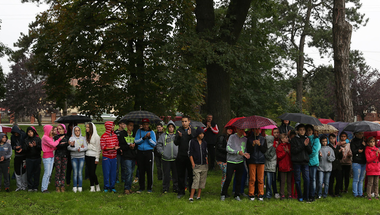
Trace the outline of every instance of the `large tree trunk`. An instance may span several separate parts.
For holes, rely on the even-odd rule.
[[[352,27],[345,19],[345,0],[334,0],[333,17],[333,38],[334,60],[334,66],[336,87],[337,109],[337,120],[340,121],[351,122],[354,120],[353,111],[353,107],[350,88],[349,71],[349,60],[350,44],[352,31]]]

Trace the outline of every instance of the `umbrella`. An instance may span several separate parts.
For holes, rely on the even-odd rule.
[[[277,126],[273,125],[267,125],[269,126],[260,127],[260,129],[271,129],[271,130],[275,128],[277,128]]]
[[[62,123],[70,123],[74,122],[79,123],[91,122],[93,120],[90,117],[78,115],[67,115],[69,116],[64,116],[60,117],[56,120],[55,121],[55,122]]]
[[[226,127],[231,127],[233,123],[240,119],[245,118],[246,117],[237,117],[232,119],[223,127],[228,128]]]
[[[380,126],[378,123],[374,123],[369,121],[359,121],[357,122],[350,123],[342,130],[345,131],[357,132],[374,131],[380,131]]]
[[[0,132],[6,133],[11,132],[12,128],[7,126],[0,125]]]
[[[191,128],[192,127],[206,127],[202,122],[196,121],[190,121]],[[182,122],[180,121],[176,121],[174,122],[176,126],[182,126]]]
[[[326,119],[320,118],[319,121],[323,124],[327,124],[332,122],[336,122],[334,120],[330,119]]]
[[[347,122],[339,122],[341,121],[337,122],[328,123],[328,125],[332,125],[333,126],[339,130],[338,136],[338,138],[340,134],[343,130],[349,123]],[[348,138],[351,139],[352,139],[353,135],[352,132],[345,132],[348,134]],[[339,141],[339,138],[338,139]]]
[[[320,133],[323,134],[327,134],[334,133],[338,131],[339,130],[334,127],[335,126],[330,125],[324,124],[322,125],[314,126],[314,129]]]
[[[316,125],[322,125],[322,124],[317,118],[307,115],[300,113],[285,113],[278,117],[279,119],[292,121],[300,123]]]
[[[268,118],[263,117],[254,115],[249,117],[239,119],[232,124],[232,126],[236,126],[234,127],[242,129],[255,128],[260,128],[266,126],[273,125],[277,125],[274,121]]]
[[[131,121],[135,123],[136,124],[141,124],[142,120],[142,119],[146,118],[149,119],[150,123],[155,124],[161,123],[163,121],[158,116],[148,111],[132,111],[121,118],[120,121]]]

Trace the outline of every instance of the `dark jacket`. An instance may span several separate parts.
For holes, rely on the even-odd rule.
[[[195,137],[196,137],[196,130],[195,128],[191,128],[191,135],[188,135],[187,130],[184,129],[182,125],[176,132],[176,136],[175,139],[174,144],[178,146],[178,153],[177,158],[180,157],[188,157],[189,141]],[[180,132],[182,133],[182,137],[181,138],[178,132]]]
[[[293,138],[292,138],[290,143],[291,147],[291,160],[293,164],[302,165],[308,165],[309,161],[309,156],[312,152],[312,148],[310,143],[306,146],[305,147],[304,141],[305,141],[307,137],[305,136],[301,136],[297,135]]]
[[[227,151],[226,149],[227,145],[227,139],[228,139],[227,135],[222,135],[217,138],[216,147],[216,161],[219,161],[225,163],[227,162]]]
[[[206,158],[208,154],[207,147],[207,142],[204,140],[202,140],[202,144],[199,144],[197,138],[194,138],[190,141],[189,146],[189,157],[192,156],[195,164],[198,165],[202,165],[207,164]]]
[[[335,155],[335,159],[332,164],[332,171],[337,170],[342,170],[341,163],[342,162],[340,162],[343,157],[343,155],[342,151],[340,152],[338,151],[342,148],[339,146],[337,146],[335,147],[330,144],[329,145],[333,150]]]
[[[131,135],[128,135],[128,132],[124,130],[125,131],[120,132],[120,136],[118,136],[120,149],[119,150],[121,151],[121,155],[124,159],[129,160],[135,160],[137,156],[137,145],[132,149],[129,145],[134,143],[135,136],[133,132],[132,131]]]
[[[286,125],[283,121],[282,119],[282,123],[280,127],[278,127],[280,134],[284,133],[287,134],[288,134],[289,130],[290,131],[295,129],[291,126],[289,125]]]
[[[67,148],[69,145],[69,137],[67,135],[63,134],[59,134],[53,137],[54,141],[58,140],[61,136],[65,136],[64,137],[59,143],[56,147],[55,156],[60,157],[69,157],[70,152]]]
[[[364,164],[366,164],[365,147],[367,147],[362,144],[363,140],[364,141],[363,139],[359,139],[355,137],[355,138],[352,139],[350,146],[351,147],[353,163]],[[363,150],[360,154],[359,151],[360,149],[364,149]]]
[[[119,139],[122,133],[127,132],[124,130],[121,131],[117,129],[114,131],[114,135],[115,133],[119,141],[119,147],[120,145],[120,139]],[[121,153],[120,149],[118,150],[117,151],[117,155],[121,155]]]
[[[265,152],[266,152],[268,148],[267,146],[266,139],[260,134],[257,136],[256,136],[252,133],[248,139],[247,140],[247,151],[250,155],[250,159],[247,159],[247,163],[250,164],[265,164]],[[253,146],[253,141],[255,140],[259,140],[260,142],[260,146],[257,145]]]
[[[217,137],[218,137],[219,130],[217,124],[213,121],[212,120],[211,125],[212,129],[210,128],[206,130],[205,131],[204,135],[204,139],[207,143],[209,145],[215,145],[217,141]],[[218,132],[215,132],[211,130],[213,129],[218,131]],[[206,129],[206,127],[205,127],[201,129]],[[204,123],[207,125],[207,122]]]
[[[41,140],[37,135],[36,131],[31,127],[28,127],[26,132],[27,134],[30,130],[33,131],[33,137],[29,137],[29,135],[26,137],[24,142],[23,149],[26,153],[26,158],[31,159],[40,159],[41,157],[42,146],[41,145]],[[36,144],[36,146],[30,147],[29,143],[30,144],[33,144],[34,141]]]
[[[26,135],[27,134],[16,125],[14,126],[13,126],[11,131],[12,135],[11,136],[11,145],[13,150],[15,150],[15,156],[26,156],[26,153],[23,149],[20,153],[16,152],[20,150],[15,148],[18,146],[24,147],[23,146],[25,141]],[[20,136],[16,136],[15,133],[18,133],[19,135]]]

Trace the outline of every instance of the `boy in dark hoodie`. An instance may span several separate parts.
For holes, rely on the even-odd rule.
[[[1,181],[2,179],[1,175],[3,175],[4,181],[5,192],[10,192],[9,187],[10,187],[10,183],[9,179],[10,177],[9,175],[10,159],[12,155],[12,151],[11,144],[7,143],[7,141],[8,139],[6,134],[4,133],[0,133],[0,179],[0,190],[1,188]]]
[[[292,130],[293,130],[295,129],[291,126],[290,125],[290,121],[288,120],[282,120],[282,123],[280,127],[278,127],[278,128],[280,132],[280,134],[283,134],[284,133],[288,135],[288,132]]]
[[[39,183],[40,179],[41,165],[41,153],[42,149],[41,144],[41,140],[38,136],[37,132],[31,127],[28,127],[26,133],[27,133],[27,137],[25,138],[24,147],[23,147],[26,153],[26,163],[27,173],[28,191],[31,192],[37,192],[38,190]]]
[[[23,148],[24,143],[26,135],[24,131],[21,130],[18,126],[19,125],[15,125],[12,127],[11,134],[12,132],[11,141],[12,149],[15,151],[14,168],[16,179],[17,187],[15,191],[25,190],[27,189],[27,185],[26,164],[26,154]]]

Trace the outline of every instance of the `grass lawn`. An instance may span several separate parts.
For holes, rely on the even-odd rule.
[[[212,214],[319,214],[380,214],[380,210],[379,201],[375,200],[369,201],[365,198],[358,199],[353,197],[351,193],[344,194],[342,198],[335,198],[329,197],[325,199],[318,200],[309,204],[305,203],[301,203],[295,200],[264,200],[264,202],[256,201],[252,202],[245,198],[238,202],[230,198],[223,202],[219,201],[220,195],[220,188],[221,171],[217,170],[209,173],[207,180],[206,188],[202,193],[202,200],[194,200],[193,204],[188,201],[188,196],[178,200],[175,193],[161,194],[162,182],[157,180],[156,173],[154,176],[154,184],[153,193],[149,194],[145,192],[141,194],[123,195],[123,184],[116,184],[116,189],[119,193],[89,193],[90,184],[88,179],[83,181],[83,187],[84,191],[81,193],[73,193],[69,187],[65,193],[56,193],[54,183],[54,172],[53,170],[52,182],[49,186],[50,194],[34,193],[29,193],[25,191],[5,193],[3,188],[0,193],[1,198],[0,203],[0,214],[88,214],[92,213],[101,214]],[[101,187],[103,180],[101,162],[97,169],[97,174]],[[104,132],[104,126],[97,125],[98,131],[100,135]],[[11,179],[11,190],[15,190],[16,186],[16,181]],[[42,137],[42,127],[35,126]],[[13,160],[11,164],[10,172],[13,173]],[[27,126],[19,126],[25,131]],[[232,192],[232,183],[229,190],[230,195]],[[41,179],[43,174],[43,166],[42,164]],[[135,185],[134,191],[139,188]],[[351,186],[348,190],[351,192]]]

